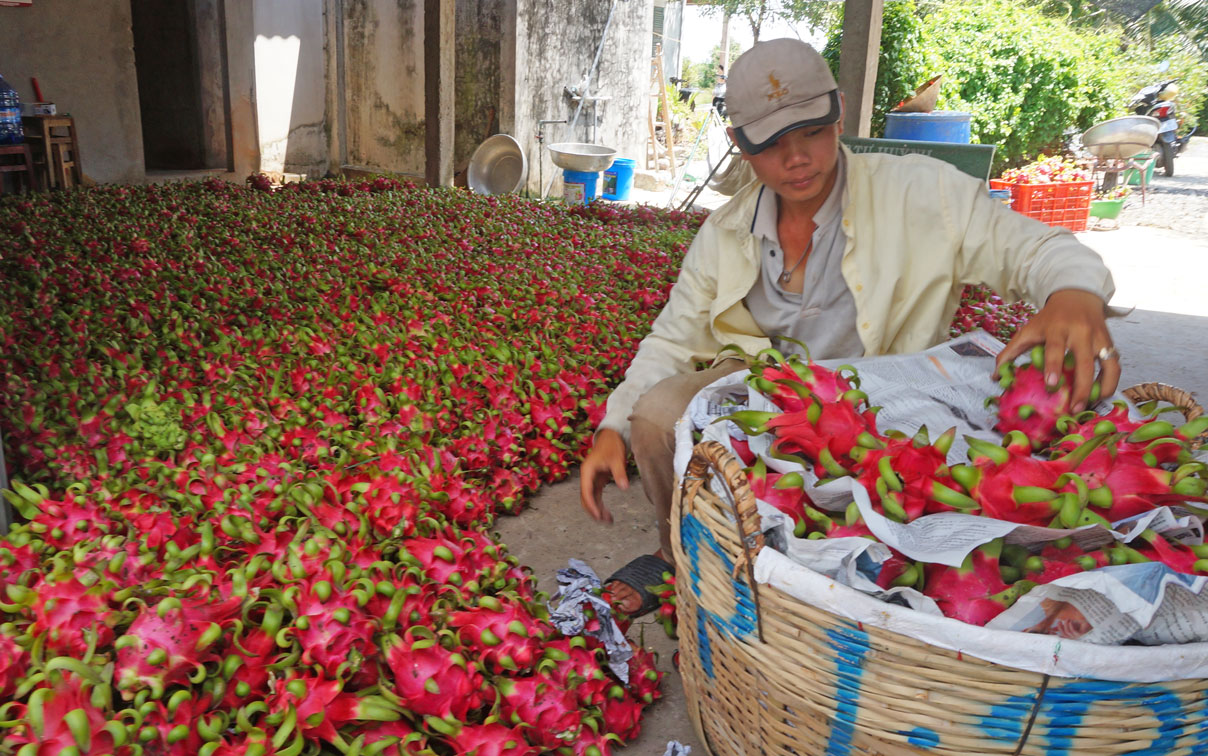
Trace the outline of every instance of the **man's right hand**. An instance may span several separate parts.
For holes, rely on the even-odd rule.
[[[609,429],[601,429],[595,436],[593,447],[580,466],[580,495],[582,508],[595,520],[611,523],[613,518],[603,504],[602,492],[606,484],[614,480],[621,489],[628,489],[628,480],[626,470],[627,451],[625,441],[619,432]]]

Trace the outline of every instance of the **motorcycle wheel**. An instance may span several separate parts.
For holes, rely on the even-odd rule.
[[[1174,163],[1175,151],[1173,146],[1169,143],[1159,139],[1157,146],[1158,151],[1160,152],[1161,162],[1165,177],[1174,177]]]

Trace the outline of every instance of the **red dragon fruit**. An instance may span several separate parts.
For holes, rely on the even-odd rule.
[[[1031,363],[1015,366],[1009,363],[1000,366],[1000,383],[1004,393],[986,402],[998,404],[998,421],[994,428],[1004,434],[1014,430],[1022,431],[1030,441],[1033,448],[1038,450],[1048,447],[1058,437],[1057,422],[1071,412],[1074,365],[1072,353],[1066,355],[1061,376],[1054,387],[1046,383],[1044,369],[1044,346],[1036,346],[1031,353]],[[1092,390],[1091,402],[1097,398],[1098,386],[1097,382]]]
[[[608,696],[598,706],[601,727],[603,731],[615,734],[622,740],[630,740],[637,737],[641,728],[640,721],[643,708],[643,704],[627,694],[620,685],[610,687]]]
[[[113,642],[114,635],[113,628],[119,623],[119,614],[109,608],[113,585],[101,579],[87,586],[71,574],[53,574],[42,577],[30,588],[11,583],[6,589],[7,595],[15,604],[9,605],[0,604],[0,611],[29,616],[32,620],[27,632],[35,638],[42,637],[46,650],[54,654],[82,658],[91,646],[102,648]]]
[[[130,753],[126,747],[127,731],[123,724],[108,719],[102,706],[107,693],[107,685],[93,676],[83,677],[73,674],[55,675],[51,685],[35,689],[29,696],[27,703],[19,708],[24,712],[0,745],[27,756],[57,756],[70,753],[85,754]],[[96,703],[97,698],[102,699],[102,705]]]
[[[934,599],[945,616],[980,626],[984,625],[1015,602],[1031,585],[1021,581],[1009,586],[1001,580],[999,560],[1003,544],[1000,538],[976,548],[959,568],[940,564],[927,565],[924,593]]]
[[[210,706],[210,696],[203,695],[195,700],[188,690],[178,690],[166,703],[162,701],[150,701],[138,709],[141,716],[138,738],[146,752],[161,754],[165,756],[192,756],[198,752],[202,744],[202,738],[198,729],[198,723]]]
[[[478,607],[451,613],[448,618],[448,626],[458,631],[459,638],[470,648],[474,649],[488,670],[499,673],[505,670],[513,672],[531,669],[540,654],[542,641],[552,635],[552,627],[543,619],[534,615],[521,604],[484,595],[478,598]]]
[[[398,721],[373,723],[352,729],[347,736],[352,741],[362,737],[366,753],[373,753],[379,756],[406,756],[410,754],[420,755],[433,753],[428,747],[428,740],[423,733],[417,731],[403,720]]]
[[[185,683],[208,663],[220,659],[213,647],[224,635],[224,625],[240,610],[241,600],[237,597],[214,603],[206,597],[166,597],[154,606],[144,606],[127,631],[115,644],[116,650],[115,684],[125,700],[131,700],[138,691],[148,689],[154,699],[161,697],[170,685]]]
[[[453,726],[447,726],[446,739],[456,753],[477,756],[537,756],[539,750],[528,743],[518,730],[489,719],[482,724],[460,724]]]
[[[1064,485],[1057,482],[1070,470],[1070,463],[1064,460],[1044,460],[1031,456],[1030,441],[1016,430],[1007,440],[1010,445],[1006,448],[972,437],[966,437],[973,466],[959,465],[950,469],[953,479],[959,482],[979,505],[984,515],[999,520],[1042,526],[1047,525],[1058,512],[1057,491]]]
[[[0,699],[9,700],[27,672],[29,661],[29,653],[10,636],[0,632]]]
[[[583,726],[583,713],[573,693],[560,686],[547,676],[538,674],[529,677],[502,678],[497,685],[500,696],[499,702],[504,720],[519,728],[533,744],[551,750],[565,745],[576,740]]]
[[[343,684],[321,672],[304,672],[294,669],[284,679],[277,682],[275,693],[266,700],[268,712],[278,714],[292,714],[299,732],[307,740],[338,744],[343,742],[336,730],[347,723],[357,721],[394,721],[401,718],[401,712],[384,697],[375,695],[354,695],[343,692]]]
[[[807,520],[803,506],[811,501],[805,491],[805,482],[800,473],[782,474],[769,472],[764,461],[761,457],[747,471],[752,494],[758,498],[770,504],[791,518],[798,536],[804,531]]]
[[[537,671],[546,674],[560,686],[572,691],[582,705],[596,705],[603,702],[606,690],[613,684],[612,679],[604,670],[602,663],[603,648],[598,642],[582,636],[553,640],[546,644],[542,659],[537,666]]]
[[[460,653],[443,648],[429,630],[412,627],[402,636],[390,636],[384,642],[385,660],[392,675],[393,693],[404,707],[417,715],[447,720],[466,721],[469,712],[482,706],[487,700],[485,691],[486,683],[482,674]]]
[[[363,660],[370,655],[376,628],[370,617],[361,607],[359,598],[328,570],[315,573],[299,583],[290,608],[295,616],[289,634],[296,639],[302,650],[302,663],[317,664],[322,669],[334,671],[342,665],[350,665],[354,668],[360,667]]]

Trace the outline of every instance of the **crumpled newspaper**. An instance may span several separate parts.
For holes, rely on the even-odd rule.
[[[598,639],[604,644],[607,653],[609,669],[627,686],[629,678],[628,660],[633,656],[632,648],[614,619],[611,606],[596,593],[603,583],[590,566],[580,560],[571,558],[568,562],[568,567],[557,572],[557,580],[560,587],[553,597],[550,606],[550,622],[566,637],[585,634]],[[585,604],[591,607],[599,621],[597,630],[586,631]]]

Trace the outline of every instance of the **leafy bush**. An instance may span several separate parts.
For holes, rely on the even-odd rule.
[[[1027,162],[1044,152],[1059,149],[1065,130],[1072,126],[1081,130],[1116,114],[1127,83],[1118,69],[1117,43],[1110,37],[1090,32],[1076,33],[1065,24],[1011,0],[966,0],[942,4],[923,21],[928,67],[944,75],[937,109],[971,112],[973,142],[997,145],[995,170]]]
[[[885,114],[913,93],[917,87],[929,78],[924,56],[922,28],[914,0],[890,0],[884,4],[881,41],[874,95],[871,134],[877,138],[884,133]],[[838,78],[843,16],[841,10],[822,53],[836,78]]]

